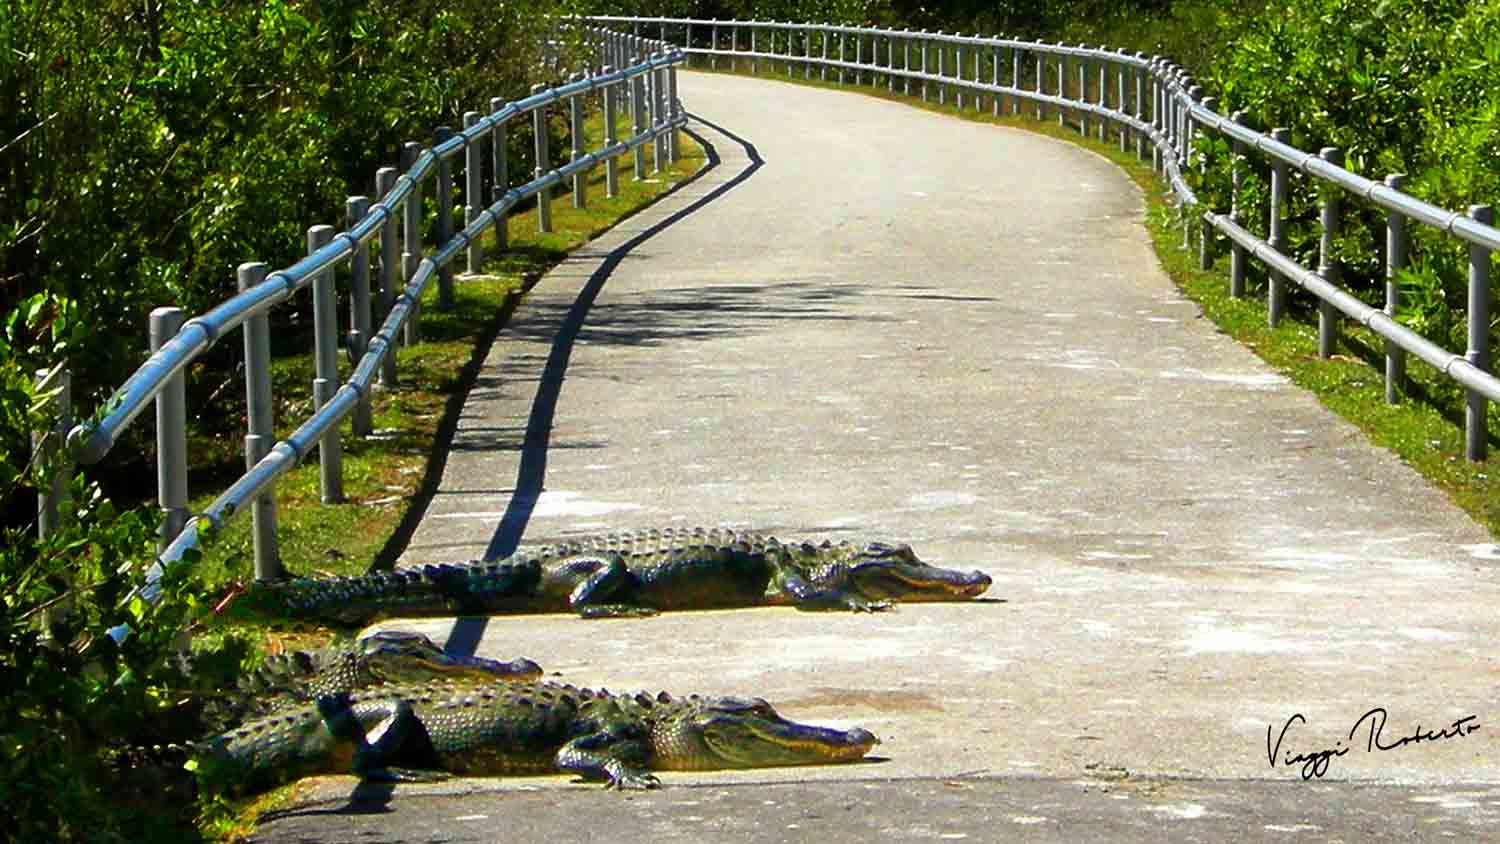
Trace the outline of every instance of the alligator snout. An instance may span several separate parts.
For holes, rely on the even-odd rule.
[[[987,591],[992,584],[992,578],[987,574],[981,571],[975,570],[969,575],[968,582],[962,587],[961,592],[965,597],[976,597]]]

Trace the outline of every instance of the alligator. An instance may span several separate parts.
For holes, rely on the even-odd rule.
[[[311,703],[320,697],[384,684],[447,680],[454,682],[479,682],[488,680],[539,681],[543,672],[538,664],[524,657],[509,661],[448,654],[420,632],[380,631],[355,641],[314,651],[295,651],[266,657],[256,669],[239,677],[236,689],[209,696],[204,705],[205,723],[220,726],[244,722],[289,706]],[[189,675],[195,673],[190,661],[183,666]]]
[[[381,686],[318,696],[314,703],[287,710],[191,745],[189,767],[209,789],[242,793],[261,790],[310,775],[352,773],[368,782],[431,781],[452,775],[485,776],[571,772],[618,789],[655,788],[661,783],[651,770],[705,770],[837,763],[862,759],[880,740],[864,729],[837,730],[784,720],[766,701],[755,698],[614,694],[559,684],[489,682]]]
[[[588,618],[650,615],[663,610],[789,605],[805,610],[881,611],[896,602],[955,601],[978,597],[992,584],[989,575],[935,567],[923,561],[906,544],[787,541],[756,533],[697,528],[611,534],[525,551],[494,562],[444,563],[352,577],[298,579],[251,585],[242,600],[253,614],[291,617],[345,625],[363,625],[384,617],[513,613],[572,612]]]

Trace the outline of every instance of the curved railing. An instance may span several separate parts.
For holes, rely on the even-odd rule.
[[[162,571],[200,543],[203,525],[219,526],[253,503],[256,576],[265,580],[283,574],[277,550],[273,485],[319,446],[324,502],[342,500],[339,424],[354,416],[354,434],[369,434],[368,400],[376,379],[393,384],[397,338],[415,341],[420,297],[436,276],[439,308],[448,307],[452,294],[451,262],[466,253],[469,272],[480,271],[482,232],[494,226],[497,246],[504,248],[507,212],[528,197],[536,197],[539,229],[550,231],[550,189],[572,178],[575,202],[582,201],[587,171],[604,163],[610,196],[617,190],[616,157],[634,152],[637,178],[645,178],[644,147],[652,143],[656,167],[678,156],[677,132],[687,120],[676,98],[676,68],[686,59],[682,51],[648,39],[593,29],[584,30],[587,61],[598,70],[555,88],[534,87],[531,96],[512,102],[492,99],[489,114],[467,113],[462,131],[438,130],[431,148],[408,142],[403,155],[404,172],[384,167],[377,176],[381,199],[349,198],[347,230],[318,225],[308,231],[308,256],[290,266],[268,274],[265,264],[248,263],[238,269],[241,293],[185,323],[176,308],[153,311],[153,353],[115,392],[95,419],[76,424],[67,434],[68,450],[82,463],[98,462],[149,404],[156,403],[163,549],[137,594],[155,600]],[[199,514],[187,514],[183,369],[235,328],[244,328],[247,406],[246,472]],[[268,310],[309,287],[314,288],[315,370],[313,412],[290,436],[272,445]],[[529,114],[534,120],[535,178],[510,188],[505,133],[508,123]],[[347,381],[338,381],[334,269],[349,266],[351,312],[348,344],[355,365]],[[550,107],[562,105],[571,113],[572,155],[567,164],[551,169],[545,118]],[[607,128],[599,148],[587,151],[581,125],[584,96],[600,95]],[[422,243],[423,185],[436,179],[437,243],[429,250]],[[370,249],[378,241],[380,259],[377,311],[386,311],[380,329],[370,334]],[[463,156],[465,225],[455,232],[452,221],[453,166]],[[632,118],[633,136],[615,139],[615,109],[623,104]],[[493,161],[490,184],[485,186],[484,147],[488,143]]]
[[[966,91],[978,110],[980,93],[990,97],[993,111],[1020,114],[1024,100],[1041,120],[1054,108],[1061,123],[1071,111],[1084,135],[1096,119],[1100,140],[1113,128],[1123,151],[1134,136],[1138,157],[1148,154],[1190,218],[1199,220],[1200,265],[1210,267],[1215,230],[1231,241],[1230,291],[1243,296],[1248,256],[1263,263],[1269,274],[1268,319],[1274,326],[1285,308],[1285,281],[1293,282],[1319,298],[1319,354],[1331,356],[1337,330],[1336,311],[1364,325],[1386,340],[1386,396],[1397,402],[1408,352],[1426,362],[1467,390],[1466,455],[1473,461],[1486,457],[1486,402],[1500,400],[1500,382],[1490,371],[1490,255],[1500,244],[1489,206],[1475,205],[1463,213],[1441,208],[1402,192],[1400,173],[1376,182],[1345,169],[1337,148],[1310,153],[1286,143],[1287,131],[1260,132],[1245,126],[1242,112],[1226,117],[1181,68],[1162,58],[1115,50],[992,37],[804,23],[600,16],[589,21],[656,36],[716,65],[721,60],[747,63],[753,73],[762,61],[826,81],[866,76],[894,91],[946,103],[951,93],[962,110]],[[1408,220],[1428,225],[1469,246],[1468,348],[1462,354],[1450,351],[1396,322],[1401,296],[1396,277],[1405,266]],[[1340,271],[1331,249],[1339,229],[1340,193],[1351,194],[1388,214],[1385,307],[1374,308],[1338,286]],[[1320,216],[1322,235],[1318,267],[1305,267],[1286,254],[1282,213],[1287,203],[1290,169],[1328,187]],[[1227,138],[1237,159],[1229,211],[1202,208],[1186,175],[1193,172],[1194,136],[1202,132]],[[1266,240],[1248,230],[1239,211],[1240,163],[1252,152],[1270,161],[1272,178]]]

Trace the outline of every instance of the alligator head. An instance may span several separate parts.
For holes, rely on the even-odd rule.
[[[919,559],[908,544],[892,545],[878,542],[866,544],[850,563],[847,572],[848,581],[853,590],[872,600],[890,600],[902,602],[949,601],[973,598],[983,594],[992,583],[990,576],[980,571],[966,572],[934,566]]]
[[[484,681],[498,677],[519,681],[534,681],[541,677],[543,671],[537,663],[524,658],[503,662],[480,657],[448,654],[424,635],[412,632],[388,630],[375,633],[358,642],[362,664],[375,681],[389,683],[419,682],[444,676]]]
[[[801,724],[784,719],[764,699],[726,697],[698,699],[697,704],[676,717],[657,722],[652,729],[652,743],[656,752],[652,767],[681,770],[702,770],[823,764],[859,760],[880,742],[872,733],[858,727],[847,731]]]

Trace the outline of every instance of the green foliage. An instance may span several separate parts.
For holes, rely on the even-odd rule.
[[[459,126],[464,110],[486,110],[490,97],[525,94],[551,3],[541,0],[496,5],[478,0],[336,0],[315,4],[237,0],[166,0],[150,3],[8,0],[0,10],[0,216],[0,313],[41,292],[72,300],[94,336],[89,345],[73,350],[72,369],[87,376],[82,394],[113,387],[142,356],[145,314],[153,306],[174,303],[195,314],[233,293],[235,266],[250,259],[282,267],[298,258],[308,224],[341,221],[346,195],[372,192],[375,169],[395,163],[404,140],[427,140],[436,125]]]
[[[1210,87],[1223,95],[1222,112],[1245,110],[1254,126],[1290,128],[1294,146],[1313,151],[1329,145],[1343,150],[1346,168],[1378,181],[1393,172],[1408,175],[1404,191],[1453,211],[1500,197],[1500,90],[1491,83],[1500,65],[1500,6],[1447,0],[1385,0],[1374,4],[1345,0],[1297,0],[1268,6],[1260,15],[1246,19],[1214,69]],[[1401,317],[1409,327],[1450,348],[1461,345],[1468,253],[1465,245],[1426,226],[1411,223],[1410,267],[1399,278],[1407,305]],[[1383,301],[1386,212],[1345,197],[1336,255],[1344,267],[1344,284],[1373,303]],[[1296,179],[1286,213],[1290,253],[1306,266],[1317,266],[1319,192]],[[1206,197],[1217,207],[1227,207],[1227,155],[1212,155],[1219,172],[1208,180]],[[1252,219],[1264,219],[1267,207],[1264,195],[1241,196],[1241,205]]]
[[[172,660],[184,628],[207,611],[203,589],[177,576],[167,582],[162,602],[154,606],[126,596],[150,559],[155,536],[144,511],[119,513],[95,486],[77,478],[60,507],[60,528],[39,540],[35,521],[28,517],[0,527],[0,687],[8,691],[0,711],[0,806],[0,840],[125,840],[140,834],[127,796],[139,779],[121,776],[109,761],[123,747],[183,738],[179,731],[190,724],[179,706],[185,681]],[[22,299],[6,316],[0,334],[0,434],[5,440],[0,459],[0,499],[24,510],[63,468],[57,457],[35,459],[25,432],[49,431],[38,454],[60,454],[55,406],[60,366],[53,365],[40,380],[34,373],[43,360],[62,360],[87,337],[73,302],[44,293]],[[119,644],[104,631],[126,623],[136,632]]]
[[[0,548],[0,685],[7,689],[6,705],[0,708],[0,800],[7,808],[0,822],[0,837],[9,840],[131,840],[143,810],[162,798],[151,789],[187,786],[185,775],[160,781],[148,775],[161,769],[129,770],[118,756],[133,747],[193,738],[190,687],[174,659],[186,628],[207,614],[212,603],[201,585],[186,578],[188,567],[180,567],[164,581],[163,600],[153,605],[129,593],[140,580],[155,537],[144,511],[120,513],[96,488],[80,480],[72,486],[72,503],[63,506],[63,528],[42,541],[20,528],[5,528]],[[197,681],[222,682],[244,654],[242,642],[219,643],[220,675],[199,671]],[[105,631],[126,623],[133,632],[119,643]]]

